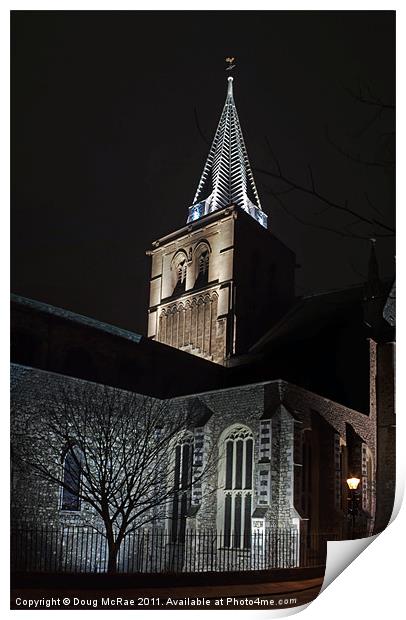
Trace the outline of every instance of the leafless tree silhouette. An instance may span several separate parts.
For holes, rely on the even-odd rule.
[[[256,171],[271,179],[274,183],[264,186],[283,210],[301,224],[328,231],[342,237],[357,239],[363,239],[393,237],[396,229],[392,223],[394,214],[390,208],[379,208],[371,198],[368,191],[364,191],[364,205],[353,208],[349,199],[341,202],[319,190],[312,167],[308,165],[308,184],[302,184],[283,171],[281,164],[272,149],[268,138],[266,138],[272,164],[270,168],[257,168]],[[359,149],[362,149],[362,138],[374,128],[375,155],[370,158],[343,146],[339,140],[332,137],[329,128],[325,127],[326,143],[355,165],[376,169],[377,174],[383,173],[389,177],[390,182],[394,182],[395,156],[394,105],[383,101],[371,92],[370,86],[360,85],[357,93],[346,87],[347,93],[351,96],[355,103],[362,106],[367,110],[372,107],[372,114],[352,136],[353,140],[357,140]],[[298,215],[297,210],[288,205],[282,195],[294,192],[308,196],[322,207],[312,218],[307,215]],[[342,227],[322,224],[320,216],[332,211],[350,216],[351,220]],[[378,125],[385,115],[385,123],[390,126],[390,131],[383,131]]]
[[[108,571],[115,572],[120,546],[127,534],[167,514],[167,507],[176,494],[191,488],[192,474],[180,484],[174,475],[175,445],[189,429],[193,429],[197,422],[197,413],[186,407],[171,407],[170,403],[100,385],[73,381],[68,384],[61,381],[56,389],[54,383],[47,388],[42,388],[42,397],[38,400],[29,397],[24,408],[24,398],[19,394],[19,418],[24,420],[24,432],[15,448],[22,466],[27,467],[39,477],[53,483],[92,507],[103,523],[109,552]],[[206,453],[206,461],[198,477],[194,476],[193,483],[207,475],[212,465],[210,455]]]

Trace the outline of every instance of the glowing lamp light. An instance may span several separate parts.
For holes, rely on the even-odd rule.
[[[346,480],[347,484],[350,490],[355,490],[357,489],[360,482],[360,479],[355,477],[353,477]]]

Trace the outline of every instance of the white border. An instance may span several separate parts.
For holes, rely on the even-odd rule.
[[[406,511],[403,506],[397,519],[304,612],[303,616],[314,619],[370,617],[398,617],[403,606],[403,553]],[[8,432],[7,413],[8,409],[9,273],[9,143],[8,137],[9,128],[9,10],[121,10],[147,9],[160,10],[191,10],[230,9],[230,3],[209,0],[191,5],[185,2],[159,2],[149,1],[148,5],[121,0],[114,2],[77,1],[63,2],[54,0],[45,2],[17,1],[1,7],[0,35],[2,80],[1,115],[1,189],[4,198],[1,203],[1,290],[1,314],[2,324],[1,371],[3,439],[7,440]],[[394,10],[402,5],[398,2],[394,7],[372,0],[368,2],[343,0],[339,3],[313,2],[308,4],[303,1],[277,3],[270,1],[244,3],[239,0],[234,0],[231,10]],[[397,465],[398,475],[397,492],[403,495],[406,450],[402,446],[405,428],[404,417],[405,394],[402,382],[398,382],[397,408],[399,412],[398,419]],[[403,11],[397,10],[397,108],[405,110],[404,91],[404,33]],[[398,282],[398,316],[402,317],[398,330],[398,339],[401,343],[397,356],[398,378],[406,366],[402,349],[404,341],[402,319],[406,316],[402,282]],[[8,616],[9,598],[8,553],[2,553],[2,607]],[[404,210],[406,209],[403,181],[400,177],[398,187],[398,230],[403,231]],[[3,505],[2,518],[3,543],[8,541],[8,510]],[[271,616],[292,614],[293,609],[279,612],[251,611],[250,616]],[[397,253],[398,275],[406,268],[402,243]],[[1,454],[2,473],[8,471],[8,448],[4,445]],[[162,617],[162,613],[136,611],[137,618]],[[64,612],[52,611],[53,616],[71,617],[72,613],[88,615],[88,611]],[[404,138],[403,116],[397,115],[399,140]],[[404,170],[402,152],[398,147],[398,170]],[[231,618],[238,611],[208,612],[212,615],[220,613]],[[102,618],[117,618],[116,612],[105,611]],[[179,611],[164,613],[173,617],[178,617]],[[195,611],[193,617],[201,617],[204,611]],[[24,618],[28,612],[20,611],[18,616]],[[122,612],[134,616],[134,612]]]

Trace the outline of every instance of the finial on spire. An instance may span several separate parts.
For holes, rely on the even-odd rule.
[[[231,77],[228,77],[228,86],[227,95],[232,97],[233,95],[233,77],[229,76]]]

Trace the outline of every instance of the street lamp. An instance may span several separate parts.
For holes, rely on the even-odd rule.
[[[352,478],[347,479],[347,484],[350,490],[352,491],[357,489],[360,482],[360,479],[355,477],[350,477]]]
[[[348,512],[351,516],[352,530],[352,538],[354,537],[355,523],[355,518],[359,511],[358,508],[358,496],[357,491],[360,481],[360,479],[356,477],[351,477],[346,480],[350,492],[350,496],[348,499]]]

